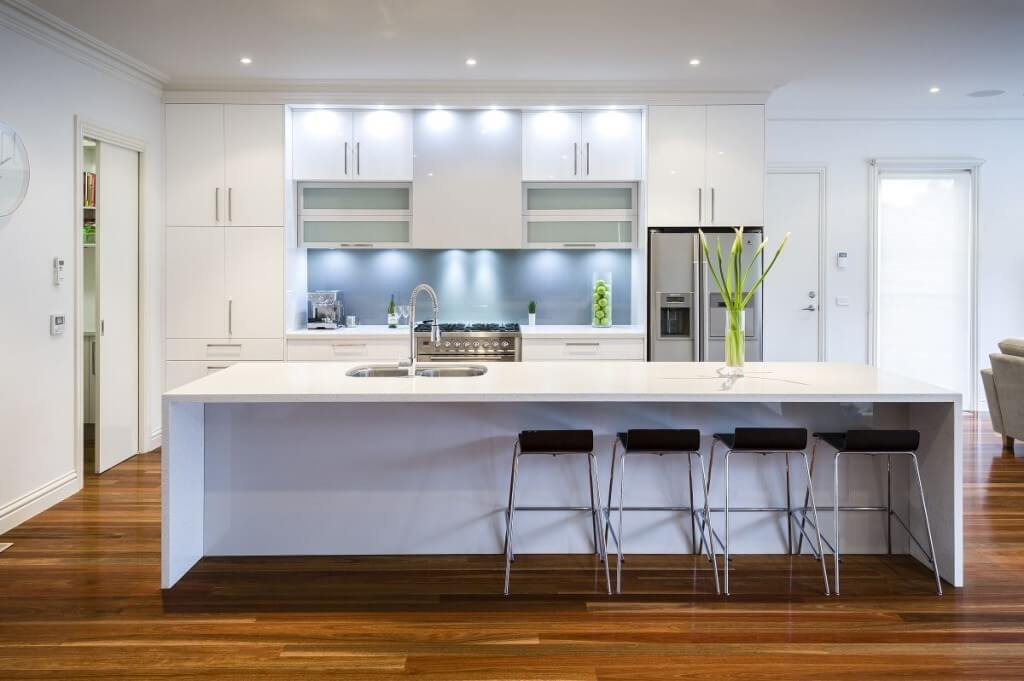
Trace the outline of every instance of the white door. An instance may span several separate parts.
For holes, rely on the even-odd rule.
[[[166,338],[200,338],[211,339],[226,338],[228,334],[228,316],[225,277],[225,228],[168,227],[165,239],[166,259],[165,297],[166,303]]]
[[[225,166],[226,216],[227,224],[239,226],[282,226],[284,221],[284,116],[283,107],[276,105],[228,105],[224,107],[225,133]]]
[[[528,181],[575,180],[585,179],[581,168],[582,114],[577,112],[544,111],[523,113],[522,157],[523,169],[523,179]]]
[[[650,226],[698,226],[706,223],[707,218],[702,210],[705,181],[705,157],[707,117],[707,106],[653,106],[649,108],[648,183],[648,208],[647,221]]]
[[[294,110],[292,117],[292,151],[293,175],[297,180],[332,181],[351,179],[355,171],[351,164],[352,145],[352,112],[329,109]]]
[[[971,349],[973,332],[971,263],[972,243],[972,175],[966,170],[923,172],[879,171],[877,193],[875,352],[875,363],[881,368],[961,393],[966,407],[970,409],[974,398],[972,387],[975,378]]]
[[[229,312],[228,321],[228,336],[236,338],[281,338],[283,334],[283,301],[284,279],[283,273],[284,243],[283,228],[227,228],[225,238],[225,279]]]
[[[222,105],[200,104],[170,104],[165,107],[166,211],[167,224],[173,226],[204,226],[224,224],[226,200],[224,194],[224,109]]]
[[[626,111],[611,110],[582,113],[582,138],[583,146],[582,167],[584,179],[598,181],[632,181],[642,179],[642,132],[641,113],[637,111]]]
[[[354,162],[354,179],[371,180],[410,181],[413,177],[412,111],[373,110],[355,112],[353,116]]]
[[[707,144],[706,159],[707,193],[705,197],[705,224],[721,226],[752,226],[764,224],[765,148],[764,107],[759,105],[730,105],[726,106],[708,106],[707,111]]]
[[[100,142],[97,151],[97,220],[98,280],[97,293],[100,323],[97,354],[99,401],[96,447],[96,471],[101,472],[138,453],[139,447],[139,226],[139,152]]]
[[[787,232],[793,234],[764,285],[764,361],[817,361],[824,358],[819,334],[822,326],[819,318],[822,314],[820,259],[822,174],[815,172],[773,171],[767,175],[766,217],[765,234],[767,243],[765,258],[770,258]]]

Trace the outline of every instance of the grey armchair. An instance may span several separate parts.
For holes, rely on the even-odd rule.
[[[994,430],[1002,435],[1004,447],[1012,450],[1015,439],[1024,441],[1024,339],[1007,339],[999,343],[999,353],[990,354],[991,368],[982,370],[982,377]]]

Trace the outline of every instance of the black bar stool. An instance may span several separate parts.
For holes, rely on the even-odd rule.
[[[822,543],[816,507],[814,503],[811,475],[806,452],[808,437],[807,430],[802,428],[738,428],[732,433],[719,433],[714,435],[709,466],[709,482],[714,459],[715,445],[720,441],[726,449],[724,464],[725,495],[724,500],[725,539],[724,544],[724,594],[729,596],[729,521],[730,511],[729,488],[729,458],[733,453],[754,454],[784,454],[786,462],[787,507],[736,508],[731,511],[750,512],[784,512],[787,516],[788,549],[792,552],[792,528],[795,516],[801,516],[800,531],[807,534],[803,524],[807,522],[806,509],[792,509],[790,497],[790,477],[789,456],[798,453],[803,459],[811,510],[814,518],[812,525],[815,529],[817,548],[816,558],[821,561],[825,595],[830,595],[826,566],[822,554]]]
[[[591,515],[595,553],[604,564],[608,593],[611,594],[611,582],[600,516],[601,502],[599,494],[597,461],[594,452],[593,430],[536,430],[520,432],[515,444],[506,521],[505,552],[506,560],[504,594],[509,594],[511,564],[514,559],[513,543],[514,521],[516,511],[588,511]],[[515,506],[519,460],[526,454],[544,454],[554,456],[570,454],[585,454],[588,458],[589,481],[591,502],[589,507],[553,506]]]
[[[932,534],[916,452],[920,445],[920,433],[915,430],[851,430],[844,433],[814,433],[817,439],[826,443],[835,449],[833,478],[834,548],[834,588],[837,595],[840,591],[840,562],[841,558],[840,511],[884,511],[887,515],[887,539],[888,553],[892,553],[892,520],[893,516],[903,526],[911,540],[926,554],[933,568],[937,594],[942,595],[941,577],[935,556]],[[887,457],[887,500],[885,506],[841,507],[839,501],[840,457],[847,454],[875,456],[882,455]],[[915,536],[906,522],[892,508],[891,459],[892,455],[904,455],[910,458],[918,489],[927,533],[928,546],[927,551]]]
[[[608,496],[609,504],[608,517],[605,529],[605,546],[609,530],[617,548],[616,591],[621,594],[621,584],[624,534],[623,527],[623,511],[663,511],[686,512],[690,515],[694,552],[697,553],[697,528],[699,524],[702,548],[706,539],[708,558],[713,564],[716,593],[720,593],[717,562],[710,536],[705,535],[711,528],[709,509],[705,493],[703,508],[698,512],[694,506],[692,458],[695,454],[700,466],[702,491],[707,489],[707,478],[702,455],[700,451],[701,437],[699,429],[634,429],[624,433],[618,433],[613,446]],[[686,455],[688,467],[690,506],[629,506],[624,506],[626,461],[629,455],[652,454],[660,456],[667,454]],[[618,530],[612,530],[610,518],[617,460],[621,469],[619,476]],[[622,450],[621,459],[617,454],[621,445]]]

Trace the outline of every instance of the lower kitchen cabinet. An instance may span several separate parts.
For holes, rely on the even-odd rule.
[[[166,339],[166,360],[189,360],[202,361],[209,360],[232,361],[280,361],[284,359],[283,339],[265,339],[210,338],[206,339]]]
[[[524,361],[567,360],[644,360],[644,341],[643,337],[631,338],[589,338],[582,336],[570,338],[523,338],[522,357]]]
[[[165,361],[165,390],[169,391],[237,363],[232,361],[209,361]]]
[[[287,340],[287,360],[292,361],[369,361],[394,363],[409,357],[409,342],[407,337],[388,339],[364,338],[334,338],[298,339]]]

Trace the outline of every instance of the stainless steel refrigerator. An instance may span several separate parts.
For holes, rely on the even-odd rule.
[[[661,227],[650,229],[648,235],[648,355],[649,361],[724,361],[725,305],[714,281],[710,276],[696,227]],[[745,356],[748,361],[761,361],[763,354],[763,300],[764,290],[762,285],[746,309],[744,324],[746,339]],[[714,257],[717,244],[721,244],[723,255],[727,255],[736,233],[731,228],[709,227],[703,229]],[[763,237],[762,227],[744,228],[743,268],[748,265]],[[762,253],[747,279],[748,286],[754,283],[760,275],[764,264]]]

